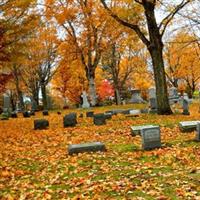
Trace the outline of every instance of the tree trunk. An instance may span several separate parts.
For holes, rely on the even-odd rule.
[[[115,97],[116,105],[121,105],[121,97],[120,92],[118,88],[115,88]]]
[[[89,83],[89,92],[90,102],[91,106],[95,106],[97,104],[97,100],[96,89],[94,76],[90,76],[88,79]]]
[[[150,42],[148,47],[147,45],[147,47],[150,53],[152,60],[153,65],[155,82],[156,88],[156,94],[157,100],[158,114],[172,114],[172,112],[169,104],[167,88],[165,72],[164,66],[163,53],[163,49],[162,36],[160,33],[160,31],[156,21],[155,14],[154,12],[155,6],[152,2],[148,1],[145,1],[144,6],[145,10],[145,14],[147,21]]]
[[[47,98],[46,89],[46,85],[43,83],[41,83],[41,89],[42,95],[43,109],[46,110],[47,110]]]

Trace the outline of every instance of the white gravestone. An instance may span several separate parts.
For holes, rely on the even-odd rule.
[[[89,108],[90,106],[90,105],[87,98],[87,94],[84,90],[81,96],[83,100],[82,108]]]
[[[142,129],[141,133],[142,139],[142,147],[144,150],[148,150],[156,148],[160,148],[161,146],[160,128],[159,126],[158,126],[156,126],[154,127]]]

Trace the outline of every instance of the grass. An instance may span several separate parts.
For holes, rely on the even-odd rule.
[[[34,131],[32,127],[34,118],[43,118],[42,114],[38,113],[30,119],[19,118],[6,121],[0,121],[0,199],[74,199],[156,199],[161,197],[164,199],[196,199],[200,198],[200,170],[199,157],[200,147],[199,142],[194,141],[195,133],[181,133],[177,125],[179,121],[194,120],[198,120],[200,116],[197,112],[198,103],[191,106],[191,116],[185,116],[177,114],[168,116],[149,115],[143,114],[136,118],[127,118],[122,115],[114,116],[112,120],[108,120],[106,125],[98,127],[93,125],[92,119],[84,118],[79,118],[77,127],[71,128],[63,128],[62,121],[62,116],[58,115],[55,111],[51,112],[49,116],[44,117],[50,121],[50,125],[49,129],[42,131]],[[162,148],[144,152],[141,148],[141,139],[139,136],[133,137],[131,135],[130,126],[138,125],[151,124],[160,125],[161,129]],[[100,141],[105,143],[107,151],[102,153],[86,153],[70,156],[66,153],[68,144],[77,143],[92,142],[93,141]],[[148,105],[126,105],[121,107],[115,106],[96,108],[90,109],[99,112],[115,109],[143,108]],[[67,110],[63,111],[63,115],[70,112],[86,113],[86,110],[79,109],[77,110]]]

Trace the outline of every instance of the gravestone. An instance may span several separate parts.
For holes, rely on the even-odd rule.
[[[143,114],[144,114],[148,113],[148,109],[142,109],[139,111]]]
[[[173,87],[169,88],[169,92],[168,90],[169,96],[169,104],[172,105],[175,103],[179,102],[179,98],[178,91],[176,87]]]
[[[0,117],[1,120],[9,120],[10,115],[9,114],[8,112],[5,113],[3,112]]]
[[[150,108],[149,113],[157,113],[157,102],[156,98],[150,98],[149,101]]]
[[[34,121],[34,129],[36,130],[40,129],[38,130],[46,129],[49,125],[49,124],[48,120],[44,119],[37,119],[35,120]]]
[[[30,112],[26,111],[23,112],[23,117],[26,118],[30,118]]]
[[[43,112],[43,116],[48,116],[49,115],[48,110],[44,110]]]
[[[131,90],[132,95],[130,101],[129,99],[129,103],[137,103],[135,104],[140,103],[144,103],[146,102],[142,99],[141,95],[141,91],[137,89],[133,89],[135,90]]]
[[[82,112],[79,116],[79,118],[83,118],[83,114]]]
[[[110,113],[104,113],[105,120],[106,119],[112,119],[112,114]]]
[[[160,131],[160,127],[158,126],[153,126],[155,127],[143,128],[141,131],[142,143],[142,147],[144,150],[148,150],[158,148],[162,147],[161,146],[161,142]]]
[[[70,144],[68,147],[68,154],[70,155],[79,153],[88,152],[106,151],[105,145],[103,143],[99,142],[92,142],[92,143],[76,144]]]
[[[35,110],[32,110],[29,112],[31,116],[35,116]]]
[[[17,118],[18,117],[16,112],[11,112],[11,118]]]
[[[90,105],[87,98],[87,94],[84,90],[82,94],[83,95],[81,95],[83,103],[82,106],[82,108],[89,108],[90,106]]]
[[[93,120],[94,124],[97,125],[105,125],[106,123],[106,118],[104,114],[102,113],[98,113],[100,114],[95,114]]]
[[[197,127],[196,130],[197,128],[196,133],[196,141],[200,142],[200,123],[197,123]]]
[[[141,135],[142,128],[143,129],[156,127],[158,126],[152,125],[141,125],[139,126],[131,126],[131,134],[132,136]]]
[[[149,91],[149,104],[150,108],[149,113],[157,113],[157,104],[156,93],[156,89],[154,88],[150,88]]]
[[[190,115],[189,108],[189,103],[187,99],[183,98],[183,113],[181,114],[186,115]]]
[[[181,121],[183,122],[179,122],[179,128],[181,131],[182,132],[192,132],[196,130],[198,122],[199,124],[200,122],[200,121]]]
[[[69,114],[64,116],[63,121],[64,127],[72,127],[76,126],[77,122],[77,114],[75,113],[71,113]]]
[[[93,117],[94,115],[94,111],[88,111],[90,112],[86,112],[86,117]]]
[[[10,98],[9,96],[5,94],[4,96],[3,94],[3,111],[7,111],[5,112],[10,111],[11,107],[11,103]]]
[[[149,95],[149,99],[152,98],[156,98],[156,89],[153,87],[148,90]]]
[[[129,113],[131,115],[140,115],[141,113],[142,112],[138,109],[134,109],[136,110],[130,110]]]

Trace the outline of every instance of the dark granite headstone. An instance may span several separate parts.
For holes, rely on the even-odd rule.
[[[98,113],[100,114],[95,114],[93,120],[95,125],[105,125],[106,123],[106,118],[104,114],[102,113]]]
[[[200,142],[200,123],[197,124],[196,137],[196,141]]]
[[[59,111],[56,113],[59,115],[61,115],[61,112]]]
[[[35,130],[40,129],[38,130],[46,129],[49,125],[49,124],[48,120],[44,119],[37,119],[35,120],[34,121],[34,128]]]
[[[18,117],[16,112],[11,112],[11,118],[17,118]]]
[[[92,143],[76,144],[72,144],[68,146],[68,154],[71,155],[75,153],[77,154],[78,153],[89,152],[104,151],[106,150],[105,145],[103,143],[99,142],[92,142]]]
[[[90,112],[86,112],[86,117],[93,117],[94,116],[94,112],[92,111],[88,111]]]
[[[23,117],[25,118],[29,118],[30,116],[30,112],[26,111],[23,112]]]
[[[30,113],[31,116],[35,116],[35,111],[33,110],[31,110]]]
[[[44,110],[43,112],[43,116],[48,116],[49,115],[48,110]]]
[[[161,147],[161,143],[160,130],[159,126],[155,127],[149,128],[145,128],[141,130],[142,142],[142,147],[144,150],[148,150],[156,148],[160,148]]]
[[[72,127],[76,126],[77,122],[77,114],[75,113],[71,113],[69,114],[64,116],[63,121],[64,127]]]

